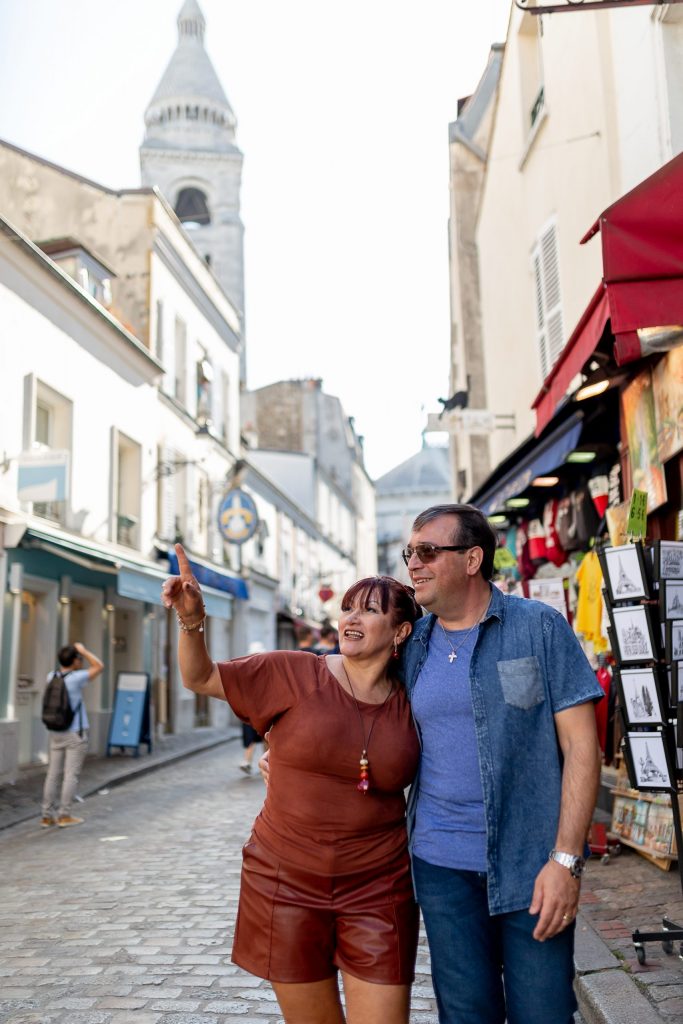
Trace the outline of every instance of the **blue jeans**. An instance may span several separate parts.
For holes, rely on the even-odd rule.
[[[431,865],[414,856],[413,869],[417,900],[421,907],[430,950],[433,984],[437,1000],[440,1024],[533,1024],[571,1024],[577,1006],[573,991],[573,957],[574,923],[553,938],[541,943],[531,937],[538,918],[525,910],[491,916],[488,909],[486,876],[482,873],[458,870]]]

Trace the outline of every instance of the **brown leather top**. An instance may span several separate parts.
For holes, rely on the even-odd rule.
[[[419,755],[419,745],[404,689],[399,686],[384,705],[359,703],[366,739],[374,720],[368,751],[370,788],[366,795],[357,790],[360,757],[364,744],[358,712],[353,700],[327,668],[325,657],[303,652],[280,651],[241,658],[218,666],[227,700],[239,718],[249,722],[261,735],[270,728],[270,778],[265,804],[254,825],[254,835],[282,859],[314,873],[333,875],[362,869],[389,859],[406,847],[404,790],[415,776]]]

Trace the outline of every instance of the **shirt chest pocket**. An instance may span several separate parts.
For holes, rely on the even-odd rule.
[[[530,656],[521,658],[496,662],[504,699],[507,704],[525,710],[529,709],[543,702],[545,698],[540,662],[536,656]]]

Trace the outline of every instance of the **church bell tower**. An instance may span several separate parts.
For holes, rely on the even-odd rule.
[[[204,46],[205,20],[197,0],[185,0],[177,18],[178,44],[145,113],[145,135],[140,151],[142,186],[157,186],[171,205],[203,258],[237,310],[244,333],[243,225],[240,218],[240,192],[243,157],[235,141],[236,118]]]

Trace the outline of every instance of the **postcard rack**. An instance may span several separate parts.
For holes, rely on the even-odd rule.
[[[647,549],[639,542],[618,546],[603,546],[598,551],[605,585],[603,593],[610,622],[608,629],[610,644],[616,663],[615,676],[623,725],[622,753],[631,788],[646,808],[646,818],[636,826],[645,828],[650,808],[659,802],[657,794],[669,795],[679,874],[683,891],[683,840],[679,794],[683,789],[683,686],[679,689],[679,667],[683,661],[683,542],[658,541]],[[634,931],[632,937],[638,963],[646,963],[645,942],[660,942],[665,952],[672,955],[675,941],[680,943],[679,954],[683,958],[683,927],[664,916],[661,931]],[[660,857],[650,859],[668,864],[674,858],[662,849]]]

